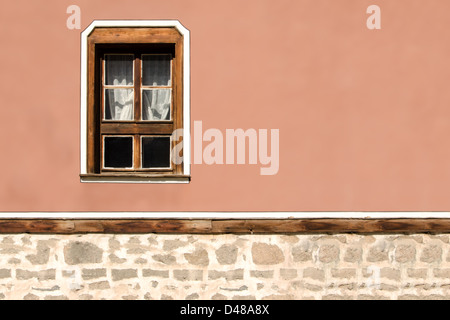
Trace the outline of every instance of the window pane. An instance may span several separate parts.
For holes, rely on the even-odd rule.
[[[104,137],[104,167],[113,168],[129,168],[133,167],[133,137]]]
[[[142,90],[142,120],[151,120],[155,121],[160,120],[170,120],[171,91],[171,89],[151,89],[147,90]]]
[[[160,54],[158,55],[142,55],[142,84],[146,86],[171,86],[171,55],[166,55]]]
[[[167,168],[171,167],[170,162],[170,137],[142,137],[142,168]]]
[[[105,89],[105,116],[104,114],[106,120],[133,120],[133,100],[134,98],[133,89]]]
[[[119,85],[123,86],[128,85],[133,85],[133,62],[134,58],[133,55],[105,55],[105,85]]]

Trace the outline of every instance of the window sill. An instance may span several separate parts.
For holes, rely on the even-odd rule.
[[[160,174],[141,174],[131,175],[127,174],[107,173],[102,174],[80,174],[80,181],[90,183],[189,183],[191,179],[189,175]]]

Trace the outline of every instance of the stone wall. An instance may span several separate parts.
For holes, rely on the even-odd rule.
[[[421,234],[407,235],[354,235],[350,234],[322,235],[168,235],[150,234],[128,235],[96,234],[74,235],[45,235],[13,234],[0,236],[0,299],[227,299],[450,299],[450,267],[449,234],[433,235]]]

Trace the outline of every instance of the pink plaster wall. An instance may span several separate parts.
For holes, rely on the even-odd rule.
[[[450,2],[434,0],[276,0],[170,0],[158,1],[16,0],[3,4],[0,13],[0,109],[0,211],[247,211],[394,211],[398,210],[415,211],[450,210],[450,32],[448,15]],[[95,19],[177,19],[191,31],[191,120],[203,122],[203,129],[263,128],[280,130],[280,169],[276,176],[260,176],[259,165],[192,165],[192,182],[186,185],[85,184],[79,181],[80,31],[66,28],[67,8],[72,3],[81,7],[82,30]],[[381,6],[382,30],[368,30],[366,8],[372,4]]]

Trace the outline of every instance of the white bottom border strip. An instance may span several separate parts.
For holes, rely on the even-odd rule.
[[[415,212],[410,211],[408,212],[353,212],[289,212],[285,211],[275,212],[251,212],[247,211],[237,212],[213,212],[194,211],[190,212],[0,212],[0,219],[99,219],[322,219],[332,218],[337,219],[389,219],[408,218],[412,219],[435,218],[450,218],[450,212],[423,212],[419,211]]]

